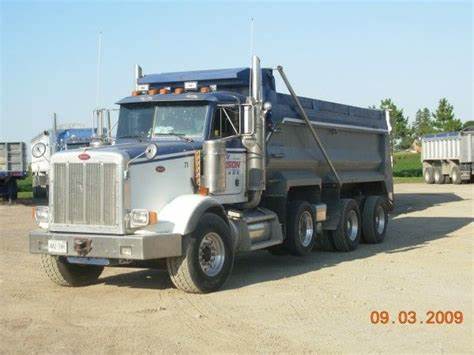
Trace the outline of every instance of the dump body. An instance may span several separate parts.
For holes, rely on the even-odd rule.
[[[383,181],[387,186],[387,190],[392,191],[390,152],[387,124],[384,111],[367,109],[323,101],[304,98],[300,98],[306,112],[319,135],[324,146],[343,184],[377,181]],[[267,143],[268,172],[270,180],[285,171],[294,171],[303,174],[311,172],[322,179],[322,183],[332,183],[336,182],[335,178],[315,143],[310,131],[295,109],[291,97],[283,94],[278,94],[273,104],[272,117],[275,126]]]
[[[421,158],[423,165],[425,182],[430,183],[434,182],[439,183],[452,181],[458,183],[462,181],[470,180],[473,173],[472,169],[474,153],[474,130],[465,130],[460,132],[450,132],[427,135],[422,138],[422,151]]]
[[[474,131],[466,131],[462,132],[451,132],[422,136],[422,161],[447,160],[455,160],[461,163],[472,163],[474,154]]]
[[[0,195],[11,200],[16,199],[17,191],[17,187],[16,180],[25,178],[27,174],[26,145],[24,142],[0,142]]]

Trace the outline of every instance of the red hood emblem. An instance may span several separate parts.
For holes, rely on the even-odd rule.
[[[78,157],[80,160],[86,160],[90,159],[90,155],[87,153],[86,152],[79,154]]]

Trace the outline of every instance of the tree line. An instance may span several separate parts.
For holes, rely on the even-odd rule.
[[[392,129],[391,135],[392,145],[395,149],[401,150],[409,148],[415,140],[419,140],[423,135],[441,132],[446,132],[459,131],[467,127],[474,127],[474,121],[468,121],[463,124],[461,120],[455,116],[453,104],[452,106],[446,98],[441,98],[435,111],[431,111],[426,107],[419,109],[416,113],[415,119],[413,123],[409,123],[409,118],[405,114],[403,109],[398,107],[389,97],[380,101],[379,109],[390,109],[390,118]],[[377,108],[375,105],[371,108]]]

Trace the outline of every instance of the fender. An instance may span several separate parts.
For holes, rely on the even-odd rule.
[[[183,235],[189,234],[195,229],[200,218],[205,212],[207,210],[211,208],[218,208],[222,211],[222,215],[225,216],[225,212],[221,204],[212,197],[195,194],[191,194],[187,195],[182,195],[174,199],[162,208],[158,213],[158,224],[151,226],[148,230],[152,229],[157,232],[172,233]]]

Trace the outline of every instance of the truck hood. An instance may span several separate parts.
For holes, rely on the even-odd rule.
[[[147,146],[151,143],[155,143],[159,149],[157,155],[153,160],[161,159],[181,153],[186,154],[202,148],[202,141],[187,142],[182,140],[170,140],[157,140],[142,142],[138,142],[135,140],[128,142],[121,142],[114,145],[95,148],[89,148],[86,150],[92,153],[95,151],[113,151],[128,154],[129,159],[133,159],[144,152]],[[143,155],[143,158],[138,158],[137,161],[143,161],[147,160]]]

